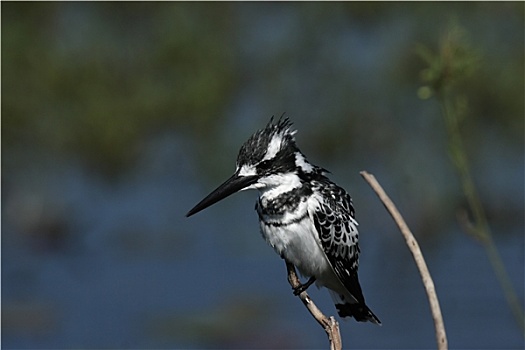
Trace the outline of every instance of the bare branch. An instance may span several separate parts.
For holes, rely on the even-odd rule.
[[[448,349],[447,340],[444,324],[434,284],[427,266],[419,246],[415,238],[401,215],[394,204],[382,188],[373,175],[365,171],[359,173],[366,180],[376,193],[398,226],[413,256],[420,273],[425,288],[427,293],[434,322],[437,342],[437,349],[444,350]]]
[[[330,342],[330,350],[342,350],[342,342],[338,323],[333,316],[328,318],[320,311],[309,296],[306,291],[302,291],[298,296],[311,314],[315,319],[323,328],[327,334]],[[286,262],[286,265],[288,273],[288,280],[291,286],[295,289],[301,286],[301,283],[297,275],[295,267],[292,263]]]

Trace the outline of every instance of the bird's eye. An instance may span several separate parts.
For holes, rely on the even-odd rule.
[[[258,166],[257,166],[259,169],[266,170],[268,169],[270,165],[270,161],[269,160],[265,160],[258,164]]]

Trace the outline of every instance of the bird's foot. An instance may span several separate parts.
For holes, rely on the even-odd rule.
[[[293,289],[293,293],[296,297],[297,296],[304,291],[306,291],[310,285],[312,285],[315,281],[316,279],[313,275],[307,282],[298,286],[294,288]]]

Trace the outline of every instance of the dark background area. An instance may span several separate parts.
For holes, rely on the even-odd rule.
[[[422,282],[402,237],[374,193],[358,174],[363,169],[374,174],[397,204],[420,243],[437,287],[451,348],[523,348],[524,340],[481,244],[463,231],[456,216],[467,204],[447,146],[447,133],[437,98],[423,98],[421,74],[427,63],[416,53],[421,45],[436,53],[451,25],[460,26],[479,63],[476,71],[458,87],[469,103],[461,130],[473,175],[497,246],[522,306],[524,293],[524,2],[412,3],[158,3],[2,2],[2,348],[326,348],[326,336],[290,290],[284,263],[260,237],[254,205],[256,192],[240,193],[187,220],[184,213],[233,172],[238,149],[254,131],[265,126],[271,115],[287,114],[298,130],[296,141],[311,162],[332,171],[332,178],[352,195],[360,230],[361,256],[360,279],[368,304],[383,322],[383,326],[341,321],[343,344],[349,348],[435,348],[434,328]],[[326,314],[336,314],[327,291],[310,289],[311,296]]]

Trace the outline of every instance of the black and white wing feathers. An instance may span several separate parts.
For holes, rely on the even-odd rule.
[[[347,289],[358,302],[364,302],[364,298],[357,277],[357,273],[359,261],[359,251],[357,223],[354,217],[354,211],[350,197],[344,190],[333,183],[329,182],[318,187],[323,199],[319,204],[319,206],[313,214],[314,223],[322,244],[323,249],[329,260],[338,278]]]
[[[357,224],[351,198],[346,191],[328,180],[326,180],[316,188],[320,193],[322,198],[317,209],[311,214],[324,251],[337,277],[350,294],[353,300],[349,300],[343,295],[332,294],[338,299],[336,306],[341,317],[353,317],[359,321],[370,321],[380,325],[379,320],[366,305],[358,278],[359,250]]]

